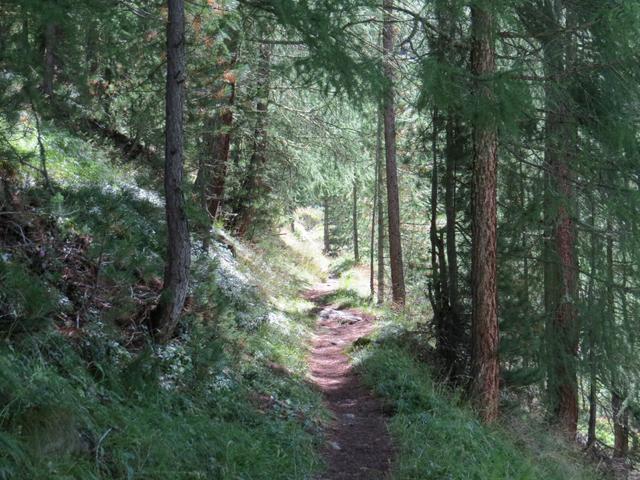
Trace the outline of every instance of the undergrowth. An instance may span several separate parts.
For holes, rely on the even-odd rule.
[[[419,363],[401,342],[387,339],[370,344],[354,353],[355,362],[364,382],[387,403],[387,410],[394,412],[388,423],[397,449],[392,477],[397,480],[498,480],[502,479],[527,480],[594,480],[599,478],[591,467],[585,466],[580,453],[552,434],[534,425],[522,424],[522,419],[515,423],[488,427],[481,424],[459,395],[433,380],[428,367]]]
[[[159,192],[138,186],[143,172],[135,172],[112,157],[115,153],[50,126],[43,133],[55,194],[34,187],[28,169],[21,173],[32,194],[21,193],[21,214],[2,218],[4,235],[0,247],[0,333],[4,339],[0,347],[0,479],[299,479],[310,478],[319,467],[318,444],[321,423],[327,418],[318,394],[306,381],[306,341],[313,326],[309,303],[299,299],[299,291],[316,282],[323,267],[296,245],[275,233],[251,248],[228,238],[208,252],[194,248],[190,300],[178,337],[166,346],[153,345],[145,332],[144,315],[154,303],[161,285],[164,242],[163,212]],[[27,131],[12,147],[24,154],[35,146]]]

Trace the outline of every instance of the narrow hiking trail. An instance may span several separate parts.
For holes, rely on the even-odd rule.
[[[339,310],[334,306],[326,304],[326,297],[337,289],[337,280],[330,281],[308,292],[306,298],[317,303],[318,319],[316,332],[309,361],[312,380],[324,394],[326,404],[335,417],[328,431],[328,441],[323,453],[328,468],[317,480],[373,480],[386,478],[392,456],[392,447],[381,403],[371,392],[362,385],[352,367],[348,356],[345,352],[356,340],[370,333],[374,327],[374,319],[356,310]]]

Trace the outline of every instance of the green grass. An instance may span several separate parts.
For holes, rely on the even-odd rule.
[[[29,351],[27,346],[19,345],[0,354],[0,396],[3,400],[0,442],[4,444],[0,458],[0,478],[66,479],[119,478],[187,479],[204,478],[237,479],[303,478],[317,467],[313,438],[294,415],[299,405],[291,404],[291,412],[261,412],[251,401],[257,386],[222,360],[199,372],[194,366],[200,354],[211,360],[211,348],[195,352],[192,345],[183,345],[182,363],[172,358],[164,360],[146,351],[131,358],[117,360],[117,352],[107,353],[103,359],[94,350],[99,343],[94,340],[82,356],[63,337],[52,335],[47,338],[38,338]],[[303,404],[309,401],[309,392],[295,391],[298,381],[279,379],[280,385],[268,385],[273,394],[285,395]],[[169,387],[165,379],[177,365],[180,370],[179,381]],[[261,371],[262,383],[270,376]],[[89,362],[88,354],[98,357]]]
[[[217,256],[196,254],[191,272],[193,305],[182,326],[182,336],[165,347],[147,345],[125,348],[134,318],[140,307],[131,289],[150,284],[162,276],[164,240],[164,214],[154,191],[139,188],[140,175],[152,176],[112,161],[113,153],[64,131],[46,127],[44,140],[57,193],[51,197],[35,186],[27,193],[35,199],[35,219],[54,230],[59,242],[74,242],[84,237],[90,245],[82,253],[83,262],[101,262],[99,296],[109,308],[86,312],[80,333],[70,336],[57,328],[66,301],[65,264],[48,249],[44,273],[35,271],[31,254],[15,249],[0,257],[0,313],[9,312],[9,323],[0,317],[0,480],[89,479],[310,479],[321,467],[318,451],[321,426],[328,418],[318,393],[306,380],[307,341],[314,326],[309,303],[300,299],[299,292],[315,283],[324,272],[317,256],[306,254],[301,244],[285,243],[275,232],[253,247],[237,244],[234,266],[248,278],[246,285],[221,288]],[[23,154],[36,147],[30,132],[13,146]]]
[[[591,469],[583,465],[579,452],[566,445],[563,441],[534,424],[500,425],[493,427],[483,426],[460,398],[432,380],[429,370],[415,361],[411,354],[399,345],[386,343],[369,345],[354,354],[358,370],[362,373],[364,381],[387,403],[394,414],[390,421],[390,428],[397,450],[392,477],[397,480],[498,480],[503,479],[526,480],[585,480],[598,478]]]

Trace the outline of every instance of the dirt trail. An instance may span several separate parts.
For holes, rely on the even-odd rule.
[[[374,327],[373,319],[355,310],[336,310],[333,305],[325,305],[323,298],[336,289],[336,281],[330,281],[307,293],[307,298],[319,304],[318,322],[310,362],[311,377],[323,393],[327,405],[334,415],[334,421],[328,432],[328,443],[323,452],[328,468],[317,480],[374,480],[387,478],[392,454],[392,447],[381,403],[360,382],[353,370],[348,357],[344,352],[355,340],[370,333]]]

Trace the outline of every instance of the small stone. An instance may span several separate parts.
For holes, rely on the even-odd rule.
[[[338,451],[343,450],[337,442],[330,441],[329,444],[333,449]]]

